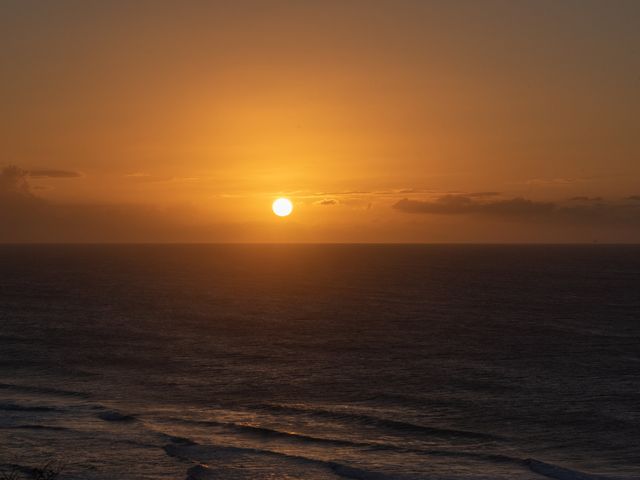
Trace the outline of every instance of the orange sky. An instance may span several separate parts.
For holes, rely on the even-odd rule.
[[[0,241],[122,241],[513,242],[640,242],[640,1],[363,1],[111,2],[7,0],[0,3],[0,64],[2,166],[16,165],[0,175]],[[278,220],[269,209],[272,199],[283,194],[296,204],[293,216]]]

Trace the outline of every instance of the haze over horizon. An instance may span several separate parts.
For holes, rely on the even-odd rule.
[[[0,170],[0,242],[640,242],[640,1],[459,1],[390,1],[348,2],[240,1],[229,4],[193,1],[100,2],[8,0],[0,3],[0,96],[3,105]],[[284,195],[296,206],[291,216],[277,219],[270,210],[271,202]]]

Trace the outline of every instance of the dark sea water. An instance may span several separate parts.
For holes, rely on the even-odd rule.
[[[542,479],[640,478],[640,246],[404,246],[348,245],[228,245],[224,246],[1,246],[0,256],[0,463],[35,467],[54,457],[68,463],[62,479],[268,479]]]

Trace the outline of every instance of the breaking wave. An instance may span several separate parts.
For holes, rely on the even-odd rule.
[[[489,433],[428,426],[390,419],[362,413],[347,412],[324,409],[296,407],[285,405],[259,404],[252,407],[256,409],[288,414],[293,415],[303,415],[339,421],[346,421],[403,432],[409,432],[429,436],[434,436],[448,438],[454,437],[477,440],[500,441],[505,439],[503,437]]]
[[[265,458],[272,458],[322,467],[331,471],[340,477],[358,480],[418,480],[418,478],[369,470],[337,462],[320,460],[308,457],[288,454],[265,449],[240,447],[209,445],[201,445],[189,439],[167,436],[173,443],[164,446],[165,452],[170,456],[198,463],[189,470],[188,475],[195,480],[204,480],[218,477],[206,460],[212,458],[219,460],[236,455],[252,455]],[[415,452],[433,455],[442,455],[475,458],[481,460],[512,464],[540,475],[557,480],[639,480],[631,477],[617,477],[591,474],[563,467],[533,459],[521,459],[504,455],[483,454],[461,451],[424,450]]]
[[[205,461],[210,457],[216,458],[222,455],[230,460],[234,456],[243,456],[250,455],[266,459],[275,459],[290,463],[318,467],[332,472],[336,475],[343,478],[359,480],[419,480],[414,477],[391,475],[350,466],[335,462],[331,462],[293,455],[286,454],[268,450],[238,447],[230,447],[196,444],[189,446],[170,444],[164,447],[166,453],[170,456],[198,463],[187,471],[188,477],[194,480],[209,480],[215,478],[222,478],[216,469]]]
[[[180,423],[190,425],[217,427],[227,429],[240,434],[279,439],[304,443],[321,444],[339,447],[350,447],[378,451],[393,451],[401,453],[411,453],[430,456],[466,458],[474,459],[496,463],[517,463],[522,461],[519,459],[499,454],[472,452],[460,450],[432,449],[411,448],[387,443],[371,442],[363,442],[332,438],[314,436],[291,432],[287,432],[265,427],[209,420],[192,420],[171,418],[171,420]],[[190,439],[165,435],[169,439],[177,438],[183,443],[192,445],[196,443]]]
[[[229,422],[222,422],[210,420],[193,420],[172,418],[171,421],[192,425],[218,427],[231,430],[241,434],[246,434],[266,437],[279,438],[304,442],[320,443],[338,446],[365,446],[374,447],[378,444],[370,443],[363,443],[346,440],[312,436],[298,433],[286,432],[265,427]]]

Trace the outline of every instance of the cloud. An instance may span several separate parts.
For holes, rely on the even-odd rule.
[[[594,178],[582,177],[557,177],[555,178],[538,178],[530,179],[524,182],[525,185],[540,186],[559,187],[573,185],[578,183],[587,182],[594,180]]]
[[[135,172],[133,173],[125,174],[124,177],[129,180],[141,183],[159,183],[182,182],[190,182],[202,180],[200,177],[187,177],[165,176],[152,175],[147,173],[141,172]]]
[[[595,197],[581,196],[577,196],[569,199],[570,201],[577,202],[602,202],[604,198],[600,197]]]
[[[38,178],[77,178],[82,176],[79,172],[66,170],[50,169],[41,169],[37,170],[30,170],[25,172],[29,177]]]
[[[27,178],[27,172],[15,166],[6,166],[0,173],[0,196],[30,196],[30,190]]]
[[[471,197],[491,197],[500,196],[501,194],[500,192],[488,191],[484,192],[474,192],[465,194],[466,196]]]
[[[600,197],[575,197],[568,202],[542,202],[518,197],[509,199],[493,201],[484,201],[473,198],[468,195],[445,195],[434,199],[424,200],[412,200],[405,198],[395,203],[392,207],[400,212],[412,214],[455,215],[467,215],[491,217],[507,219],[519,219],[525,221],[554,223],[559,224],[606,225],[639,228],[640,224],[640,204],[624,202],[606,202]]]
[[[316,202],[315,203],[315,204],[325,206],[337,205],[339,202],[335,199],[324,199]]]
[[[240,222],[232,223],[214,223],[208,218],[200,217],[198,211],[188,206],[160,207],[151,205],[121,204],[57,204],[37,196],[33,187],[29,185],[30,172],[14,165],[0,169],[0,243],[31,243],[35,242],[60,243],[165,242],[224,241],[251,240],[252,232],[262,228],[266,235],[271,233],[268,228],[271,224],[262,227]]]
[[[0,242],[69,241],[107,241],[124,232],[133,237],[145,237],[160,232],[166,234],[170,225],[165,216],[156,209],[143,207],[120,205],[101,206],[83,205],[60,205],[52,203],[35,195],[28,181],[34,176],[41,177],[70,178],[70,172],[55,170],[41,170],[36,176],[33,172],[14,166],[7,166],[0,171]]]
[[[345,191],[336,191],[320,192],[309,195],[313,197],[336,196],[352,196],[367,195],[375,192],[360,190],[347,190]]]
[[[392,195],[413,194],[427,194],[436,192],[432,189],[418,188],[402,188],[398,189],[380,190],[371,192],[372,194],[377,195]]]
[[[389,197],[399,197],[405,195],[409,196],[431,194],[445,193],[440,190],[432,189],[403,187],[405,188],[394,188],[374,190],[362,190],[358,189],[348,190],[310,192],[299,191],[287,193],[298,198],[315,198],[324,199],[327,197],[337,197],[336,202],[341,204],[347,203],[349,198]],[[465,195],[479,197],[498,196],[501,192],[473,192]],[[447,192],[450,193],[460,194],[460,192]],[[135,174],[135,176],[142,176],[142,174]],[[128,176],[132,178],[133,174]]]
[[[10,237],[15,234],[19,237],[23,232],[34,232],[40,224],[46,223],[47,219],[55,217],[55,208],[43,199],[35,195],[29,182],[30,177],[50,177],[61,178],[74,177],[79,175],[65,170],[40,170],[32,171],[26,170],[11,164],[0,171],[0,222],[1,226],[0,235],[0,241],[5,237]]]
[[[0,172],[0,195],[5,197],[10,196],[16,198],[34,198],[31,187],[29,183],[29,178],[76,178],[81,176],[79,172],[55,169],[26,170],[14,165],[10,165],[3,168]]]
[[[394,204],[393,208],[405,213],[420,214],[473,214],[510,215],[526,215],[546,213],[556,208],[553,203],[541,202],[518,198],[488,202],[480,202],[468,195],[445,195],[432,200],[421,201],[405,198]]]
[[[442,219],[424,222],[424,228],[435,228],[439,225],[456,225],[454,229],[474,240],[474,232],[490,229],[492,239],[510,238],[520,232],[545,241],[570,238],[578,242],[596,235],[608,235],[613,240],[634,241],[640,240],[640,194],[614,201],[584,196],[562,201],[546,202],[519,197],[503,197],[498,192],[442,193],[423,193],[417,196],[412,193],[379,196],[344,191],[339,195],[328,195],[321,197],[304,197],[319,205],[328,206],[336,205],[371,210],[373,197],[377,205],[393,204],[393,210],[373,209],[372,214],[362,215],[360,226],[380,221],[383,226],[372,240],[400,238],[423,226],[421,222],[403,222],[387,217],[394,211],[419,216],[438,215]],[[31,186],[32,172],[15,166],[0,169],[0,242],[131,242],[250,241],[265,238],[276,241],[284,240],[282,229],[271,229],[272,224],[226,223],[212,223],[213,219],[190,207],[161,208],[156,206],[119,204],[109,205],[58,204],[39,197],[38,186]],[[314,239],[315,233],[309,229],[306,239]],[[500,222],[505,226],[501,231]]]
[[[0,227],[1,225],[0,233],[8,234],[12,231],[18,230],[26,223],[30,223],[41,216],[44,203],[41,199],[32,194],[27,178],[29,173],[15,166],[8,166],[0,171]]]

